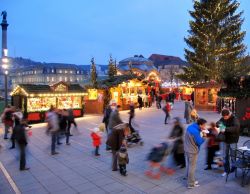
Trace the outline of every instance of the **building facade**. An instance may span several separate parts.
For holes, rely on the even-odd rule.
[[[86,72],[80,67],[76,65],[70,64],[48,63],[44,64],[34,65],[13,69],[10,73],[11,87],[13,88],[17,86],[19,84],[46,84],[51,85],[61,81],[63,81],[67,83],[77,83],[81,84],[87,77],[88,76]]]
[[[188,66],[189,64],[178,57],[164,55],[156,54],[152,54],[149,58],[154,64],[157,68],[160,74],[161,78],[163,82],[178,82],[178,79],[176,78],[176,74],[183,73],[183,71],[182,67],[184,66]]]

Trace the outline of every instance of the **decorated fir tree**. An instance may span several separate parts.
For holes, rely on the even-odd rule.
[[[185,57],[190,66],[184,68],[184,73],[178,76],[180,78],[185,81],[207,81],[212,80],[221,81],[226,78],[240,75],[246,71],[246,66],[242,65],[245,57],[244,53],[247,47],[243,43],[245,32],[240,30],[243,22],[242,16],[243,12],[238,12],[239,3],[235,0],[202,0],[194,2],[194,10],[189,12],[193,19],[190,22],[190,26],[189,35],[184,39],[189,48],[185,50]]]
[[[112,55],[110,55],[110,57],[108,67],[108,75],[110,79],[113,79],[117,73],[116,67],[113,60]]]
[[[98,74],[97,76],[96,66],[94,60],[94,58],[92,58],[91,61],[91,82],[94,88],[97,88],[97,78]]]

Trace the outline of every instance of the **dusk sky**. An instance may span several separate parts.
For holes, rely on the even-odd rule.
[[[6,10],[8,14],[7,19],[9,24],[8,31],[8,42],[9,56],[29,58],[36,61],[43,62],[55,62],[81,64],[90,64],[91,57],[95,57],[96,64],[107,64],[110,53],[118,61],[136,54],[149,57],[152,53],[176,56],[184,59],[184,49],[186,45],[183,39],[188,33],[190,16],[187,10],[192,10],[192,0],[70,0],[0,0],[0,11]],[[244,10],[244,15],[245,21],[243,27],[247,32],[244,42],[248,48],[246,53],[250,53],[250,0],[238,0],[241,4],[239,11]]]

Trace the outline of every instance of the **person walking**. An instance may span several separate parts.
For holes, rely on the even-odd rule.
[[[77,130],[77,124],[76,124],[73,112],[73,109],[69,109],[68,112],[68,126],[67,131],[69,131],[70,135],[71,137],[72,135],[70,131],[71,125],[72,123]]]
[[[14,107],[11,107],[9,104],[4,110],[2,116],[1,115],[2,121],[4,124],[5,130],[4,135],[4,139],[8,139],[8,134],[10,129],[13,128],[13,119],[12,115],[14,112]]]
[[[138,99],[139,109],[141,110],[143,106],[143,100],[141,96],[139,95],[138,94]]]
[[[237,144],[239,139],[240,129],[240,124],[238,119],[227,109],[223,109],[221,113],[222,116],[220,120],[216,123],[219,126],[221,123],[224,127],[225,125],[225,129],[221,129],[221,131],[220,132],[224,134],[225,138],[223,145],[224,155],[224,173],[221,175],[224,176],[235,170],[235,168],[234,164],[231,164],[232,165],[230,169],[230,156],[229,157],[230,148],[234,150],[238,149],[237,148]]]
[[[59,112],[59,128],[60,128],[57,140],[58,140],[57,143],[57,144],[61,144],[60,140],[60,136],[63,135],[67,136],[66,137],[66,145],[70,145],[69,141],[70,133],[68,130],[68,111],[65,109],[61,110]]]
[[[185,106],[184,117],[186,119],[186,123],[189,124],[191,121],[191,112],[193,108],[191,104],[190,100],[186,100],[185,102]]]
[[[168,119],[170,116],[171,107],[169,102],[166,102],[166,104],[163,108],[163,110],[165,113],[165,117],[164,124],[168,124]]]
[[[18,145],[20,152],[20,171],[28,170],[30,169],[26,167],[26,152],[25,150],[28,143],[27,144],[27,139],[25,129],[27,125],[28,124],[23,121],[21,123],[15,126],[13,130],[15,131],[15,138],[18,144]]]
[[[15,136],[16,136],[15,132],[14,127],[20,125],[23,118],[23,115],[20,109],[17,108],[15,112],[12,114],[13,116],[14,125],[12,126],[14,126],[12,132],[11,138],[12,146],[11,145],[10,149],[14,149],[15,147],[15,143],[16,139]]]
[[[47,115],[48,119],[47,117],[48,125],[48,130],[51,135],[51,155],[54,155],[59,153],[55,151],[56,147],[56,143],[59,129],[59,121],[58,116],[56,112],[56,110],[52,105]]]
[[[205,140],[203,136],[201,135],[203,135],[202,131],[205,130],[207,120],[201,118],[197,120],[197,123],[192,123],[194,124],[189,125],[186,131],[184,139],[184,149],[186,158],[187,174],[186,173],[187,179],[187,187],[190,189],[194,188],[199,186],[198,181],[195,180],[195,172],[198,155],[200,147],[204,142]]]
[[[177,116],[175,119],[174,126],[170,134],[169,139],[173,139],[174,140],[173,145],[172,151],[174,160],[175,160],[177,166],[180,166],[180,168],[184,168],[185,166],[184,146],[183,139],[184,130],[182,126],[179,118]]]
[[[108,104],[104,111],[104,114],[103,121],[102,121],[105,125],[106,131],[108,135],[108,127],[110,115],[112,111],[110,104],[109,106]]]
[[[135,115],[135,110],[134,103],[132,103],[130,104],[129,119],[129,125],[131,132],[131,133],[135,132],[135,130],[132,125],[132,120],[134,119]]]

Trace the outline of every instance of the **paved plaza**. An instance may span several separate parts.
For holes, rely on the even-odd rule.
[[[65,145],[65,139],[62,139],[63,144],[57,147],[59,154],[54,156],[50,156],[50,147],[51,139],[45,134],[46,124],[34,124],[32,129],[33,133],[27,148],[27,167],[31,167],[29,171],[19,171],[19,158],[18,149],[9,150],[10,142],[1,140],[2,148],[0,154],[0,161],[10,177],[6,176],[2,170],[0,170],[0,194],[10,194],[15,193],[7,180],[13,180],[13,185],[17,187],[16,192],[35,194],[56,193],[65,194],[84,193],[88,194],[111,193],[154,193],[159,194],[164,193],[175,194],[185,193],[218,194],[250,194],[250,182],[246,187],[241,187],[240,182],[240,177],[235,178],[234,174],[231,174],[226,184],[225,178],[221,176],[222,169],[207,171],[203,170],[205,166],[206,149],[204,143],[201,148],[196,173],[196,177],[201,186],[190,190],[186,188],[186,183],[183,179],[185,173],[185,169],[178,169],[174,175],[162,175],[161,180],[154,180],[145,176],[144,173],[147,168],[146,156],[154,145],[161,142],[167,137],[171,130],[173,125],[172,120],[168,125],[164,125],[164,112],[153,107],[141,110],[136,109],[136,121],[139,125],[140,133],[145,143],[144,146],[136,145],[128,149],[130,161],[127,167],[128,171],[128,176],[124,177],[117,172],[111,172],[111,153],[105,151],[105,146],[103,143],[100,151],[101,157],[95,157],[92,152],[93,150],[90,134],[90,129],[97,126],[102,121],[102,116],[94,115],[88,115],[83,118],[76,119],[80,130],[80,135],[75,135],[70,139],[71,145]],[[172,117],[178,116],[183,119],[184,102],[176,102],[172,113]],[[217,121],[219,117],[218,113],[210,112],[199,112],[200,116],[210,121]],[[124,122],[128,122],[128,111],[122,111],[121,114]],[[249,138],[245,137],[240,137],[240,145]],[[166,164],[171,165],[171,156],[166,160]],[[107,136],[103,136],[104,143]]]

